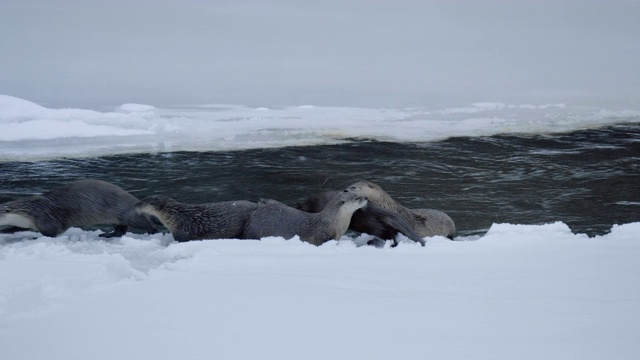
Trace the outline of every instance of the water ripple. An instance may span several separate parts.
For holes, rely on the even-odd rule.
[[[460,137],[438,142],[400,144],[389,142],[363,141],[331,145],[221,152],[188,152],[154,153],[36,162],[0,162],[0,202],[41,192],[69,181],[81,178],[98,178],[115,183],[139,197],[154,194],[167,194],[185,202],[205,202],[244,199],[274,198],[292,204],[316,192],[342,188],[352,182],[365,178],[376,182],[408,207],[426,207],[444,210],[453,217],[463,235],[483,233],[493,222],[534,224],[556,221],[566,222],[577,232],[601,234],[609,230],[612,224],[640,221],[640,212],[636,209],[640,201],[640,124],[627,124],[563,134],[534,136],[506,135],[486,137]]]

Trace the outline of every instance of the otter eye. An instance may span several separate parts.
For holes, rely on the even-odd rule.
[[[346,189],[342,192],[348,192],[349,190],[350,189]]]
[[[341,205],[346,203],[344,202],[346,201],[341,201],[340,203]]]

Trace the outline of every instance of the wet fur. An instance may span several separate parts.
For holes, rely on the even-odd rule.
[[[351,192],[346,191],[339,194],[326,204],[322,211],[315,213],[311,213],[299,210],[274,200],[261,200],[259,208],[251,214],[244,231],[243,237],[257,239],[269,236],[280,236],[288,239],[298,235],[300,239],[315,245],[320,245],[332,239],[338,239],[347,231],[353,212],[367,204],[366,198]]]
[[[113,184],[99,180],[88,179],[73,182],[39,195],[24,198],[5,203],[0,206],[0,227],[19,227],[39,231],[42,235],[52,237],[58,236],[72,226],[83,227],[104,224],[114,224],[114,232],[100,235],[110,237],[124,235],[129,227],[142,229],[150,233],[156,232],[152,222],[148,216],[139,214],[135,210],[135,205],[139,200],[121,188]]]
[[[352,230],[369,234],[384,239],[390,239],[395,240],[396,234],[401,233],[413,240],[423,243],[422,237],[441,235],[452,239],[455,234],[455,225],[452,219],[445,213],[439,210],[431,209],[408,209],[396,201],[381,188],[377,185],[369,181],[360,181],[351,185],[348,189],[366,196],[369,200],[368,206],[355,212],[350,225]],[[311,197],[295,206],[296,208],[310,212],[321,211],[328,202],[340,192],[337,191],[328,191]],[[377,210],[372,213],[372,209]]]
[[[187,204],[179,202],[169,197],[160,195],[153,195],[140,201],[136,207],[138,211],[155,217],[170,231],[176,241],[183,241],[207,239],[218,239],[241,238],[246,221],[251,213],[259,206],[255,203],[247,201],[234,201],[197,204]]]
[[[381,207],[389,210],[401,216],[409,222],[413,228],[421,237],[434,236],[438,235],[453,238],[455,231],[455,225],[452,219],[445,213],[441,211],[433,209],[408,209],[394,199],[379,186],[370,181],[362,180],[348,187],[348,189],[362,194],[370,198],[370,201]]]

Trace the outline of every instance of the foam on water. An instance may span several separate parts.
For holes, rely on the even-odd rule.
[[[400,142],[421,142],[439,140],[455,136],[483,136],[504,133],[540,133],[569,131],[623,122],[640,122],[640,111],[636,109],[608,109],[560,104],[534,104],[474,103],[466,106],[429,109],[389,109],[301,106],[280,108],[250,107],[238,105],[198,105],[163,109],[141,104],[126,104],[105,112],[82,109],[50,109],[13,96],[0,95],[0,160],[34,160],[61,157],[79,157],[141,152],[194,151],[216,151],[306,145],[334,144],[356,138]]]

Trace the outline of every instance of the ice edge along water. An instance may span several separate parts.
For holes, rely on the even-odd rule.
[[[141,104],[125,104],[109,112],[81,109],[49,109],[26,100],[0,94],[0,161],[22,160],[29,161],[65,157],[84,157],[127,153],[185,151],[218,151],[290,146],[333,144],[357,138],[399,142],[421,142],[439,140],[454,136],[485,136],[503,133],[541,133],[570,131],[619,123],[640,121],[640,111],[636,109],[609,109],[561,104],[528,104],[514,105],[482,102],[464,106],[439,109],[387,109],[332,107],[319,107],[308,105],[271,109],[263,107],[254,108],[238,105],[200,105],[163,109]]]

